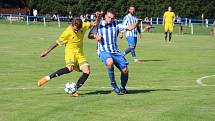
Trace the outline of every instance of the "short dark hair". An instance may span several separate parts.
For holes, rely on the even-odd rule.
[[[107,10],[106,13],[107,15],[108,12],[114,14],[112,15],[116,15],[115,10],[111,8]]]
[[[129,11],[130,7],[134,7],[135,9],[136,11],[136,9],[135,5],[131,4],[128,6],[127,12],[129,13]]]
[[[134,7],[136,9],[135,5],[134,4],[130,4],[128,7],[129,10],[130,7]]]

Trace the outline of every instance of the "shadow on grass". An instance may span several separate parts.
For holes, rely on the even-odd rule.
[[[148,93],[156,91],[175,91],[177,90],[165,89],[150,89],[152,90],[148,89],[150,90],[128,90],[128,94],[135,94],[144,93]],[[105,94],[109,94],[114,91],[110,90],[104,90],[106,91],[102,90],[104,91],[100,91],[96,90],[98,91],[94,91],[86,93],[80,94],[83,95],[90,95]]]
[[[133,94],[144,93],[148,93],[158,91],[175,91],[177,90],[165,89],[151,89],[147,90],[128,90],[128,94]]]
[[[145,90],[128,90],[128,94],[136,94],[147,93],[159,91],[176,91],[178,90],[164,89],[147,89]],[[86,91],[92,91],[90,92],[85,93],[83,92],[82,91],[81,95],[101,95],[99,94],[104,95],[108,95],[106,94],[114,93],[113,90],[98,90],[94,91],[88,90],[83,90]],[[54,92],[56,93],[51,93],[45,95],[58,95],[67,94],[63,92]]]
[[[113,91],[111,90],[107,90],[103,91],[105,90],[100,91],[102,90],[98,91],[99,90],[91,92],[80,94],[83,95],[91,95],[104,94],[109,94]]]

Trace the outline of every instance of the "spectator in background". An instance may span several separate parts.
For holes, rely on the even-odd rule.
[[[30,10],[31,9],[27,8],[26,13],[27,16],[30,16]]]
[[[58,18],[56,14],[53,14],[52,18],[51,16],[52,20],[57,21],[57,17]]]
[[[33,9],[33,11],[34,21],[37,21],[37,17],[36,19],[38,13],[36,9]]]
[[[212,36],[215,36],[215,20],[213,23],[212,32]]]
[[[150,32],[151,25],[149,17],[146,17],[144,21],[146,22],[146,25],[144,29],[144,32]]]
[[[92,22],[95,18],[94,13],[93,15],[92,13],[90,17],[90,18]]]
[[[73,15],[71,14],[69,14],[69,22],[72,22],[73,20]]]
[[[80,18],[82,21],[83,22],[85,22],[86,18],[86,16],[85,15],[81,15]]]
[[[179,33],[180,35],[183,34],[183,25],[181,17],[180,18],[177,14],[176,19],[176,21],[179,25]]]

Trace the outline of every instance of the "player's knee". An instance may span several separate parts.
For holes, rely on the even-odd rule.
[[[83,66],[81,70],[83,71],[81,72],[88,74],[89,76],[90,72],[90,68],[89,65],[85,65],[87,66]]]
[[[128,68],[126,67],[127,68],[123,68],[122,71],[123,74],[128,75]]]
[[[72,65],[68,65],[66,66],[71,73],[73,70],[73,66]]]
[[[134,46],[129,46],[129,48],[134,49],[136,47]]]
[[[109,68],[113,67],[114,63],[112,59],[113,58],[109,58],[108,60],[107,58],[106,64],[108,68]]]

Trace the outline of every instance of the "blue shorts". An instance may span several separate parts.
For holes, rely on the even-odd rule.
[[[100,52],[99,57],[101,61],[102,61],[105,65],[108,58],[112,58],[114,62],[114,64],[117,68],[121,70],[125,68],[126,68],[129,63],[125,58],[123,54],[120,52],[116,53],[104,52]]]
[[[127,38],[128,46],[132,46],[136,47],[137,41],[137,37],[133,37],[129,36]]]

